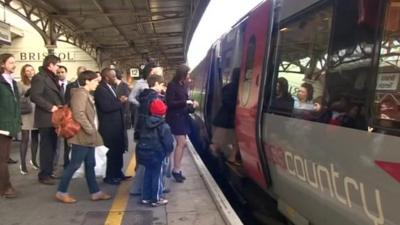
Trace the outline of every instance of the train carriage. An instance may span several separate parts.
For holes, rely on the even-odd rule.
[[[211,125],[217,109],[221,104],[221,87],[230,82],[230,75],[235,67],[240,67],[240,79],[236,109],[235,130],[242,160],[242,169],[247,176],[277,201],[279,210],[294,224],[332,225],[337,224],[356,225],[391,225],[400,224],[400,215],[397,211],[397,205],[400,199],[400,154],[398,150],[400,145],[400,89],[399,85],[400,67],[400,0],[307,0],[303,1],[289,0],[275,1],[267,0],[251,11],[214,45],[205,59],[192,73],[195,93],[202,93],[201,109],[197,116],[205,126],[204,139],[209,139],[213,135]]]

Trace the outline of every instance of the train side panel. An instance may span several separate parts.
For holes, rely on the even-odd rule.
[[[379,112],[373,112],[383,93],[395,96],[396,90],[379,90],[375,82],[378,76],[377,67],[381,61],[381,70],[386,74],[400,67],[389,67],[386,62],[390,61],[390,56],[379,58],[379,53],[386,54],[380,47],[381,11],[386,5],[383,1],[373,0],[354,1],[338,0],[334,2],[325,1],[311,7],[281,25],[276,65],[285,65],[292,64],[291,68],[282,66],[276,69],[276,78],[287,79],[291,96],[295,101],[299,101],[299,88],[305,83],[314,87],[314,95],[311,99],[312,107],[307,109],[294,106],[285,116],[279,114],[278,100],[264,113],[262,138],[273,184],[271,190],[277,198],[281,211],[292,220],[296,220],[295,215],[301,215],[308,223],[319,225],[391,225],[400,224],[400,217],[397,206],[400,199],[400,155],[397,148],[400,144],[399,133],[382,130],[372,122]],[[305,66],[300,71],[294,64]],[[368,132],[369,125],[369,132],[373,129],[382,134]],[[387,121],[377,125],[387,125]],[[391,123],[397,119],[390,118]]]
[[[398,137],[391,136],[335,126],[269,114],[263,125],[265,130],[264,142],[268,157],[273,184],[273,191],[283,201],[310,220],[313,224],[334,225],[340,224],[353,225],[394,225],[400,223],[400,215],[398,211],[398,204],[400,197],[399,182],[379,167],[376,163],[382,161],[400,163],[400,156],[398,152],[400,141]]]

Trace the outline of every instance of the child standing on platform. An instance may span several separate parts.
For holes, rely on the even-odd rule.
[[[146,117],[141,132],[139,142],[137,145],[137,155],[138,163],[145,166],[145,171],[142,192],[142,204],[150,204],[154,207],[167,204],[169,200],[163,199],[160,195],[160,190],[162,186],[160,177],[163,173],[162,168],[162,161],[173,151],[173,137],[169,127],[164,118],[167,110],[166,104],[161,99],[154,99],[150,105],[150,116]]]

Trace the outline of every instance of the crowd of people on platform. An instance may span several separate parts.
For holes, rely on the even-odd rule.
[[[0,54],[0,128],[0,197],[17,198],[17,192],[11,184],[8,164],[17,161],[10,158],[12,139],[20,135],[20,171],[23,176],[29,173],[26,160],[29,147],[31,151],[30,165],[33,169],[38,171],[38,182],[45,185],[56,185],[56,179],[60,179],[55,197],[58,201],[65,203],[73,203],[78,200],[67,192],[69,184],[75,172],[84,164],[86,181],[93,201],[110,199],[112,196],[100,190],[94,169],[96,164],[95,155],[95,148],[103,145],[108,148],[106,170],[103,182],[112,185],[117,185],[132,178],[123,173],[123,154],[129,150],[127,129],[134,127],[135,152],[137,161],[135,181],[131,193],[142,195],[141,203],[153,206],[168,204],[164,194],[170,191],[166,186],[165,178],[171,173],[176,182],[182,183],[186,179],[182,172],[182,159],[187,146],[187,135],[189,131],[189,108],[196,108],[198,103],[189,99],[187,85],[189,80],[189,68],[185,65],[178,65],[174,78],[166,85],[161,67],[152,59],[148,60],[141,74],[141,79],[136,82],[132,89],[123,79],[123,72],[113,68],[105,68],[100,72],[88,70],[83,66],[78,67],[76,81],[67,82],[68,69],[60,64],[60,59],[53,55],[47,55],[37,73],[31,64],[22,65],[20,81],[15,80],[16,61],[13,54]],[[67,107],[72,113],[73,121],[80,126],[71,138],[63,138],[52,120],[55,112]],[[63,172],[58,171],[58,164],[61,154],[63,158]]]

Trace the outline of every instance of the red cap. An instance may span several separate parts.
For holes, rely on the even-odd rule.
[[[160,116],[164,116],[166,114],[167,108],[166,104],[161,100],[159,99],[154,99],[150,105],[150,111],[152,115]]]

